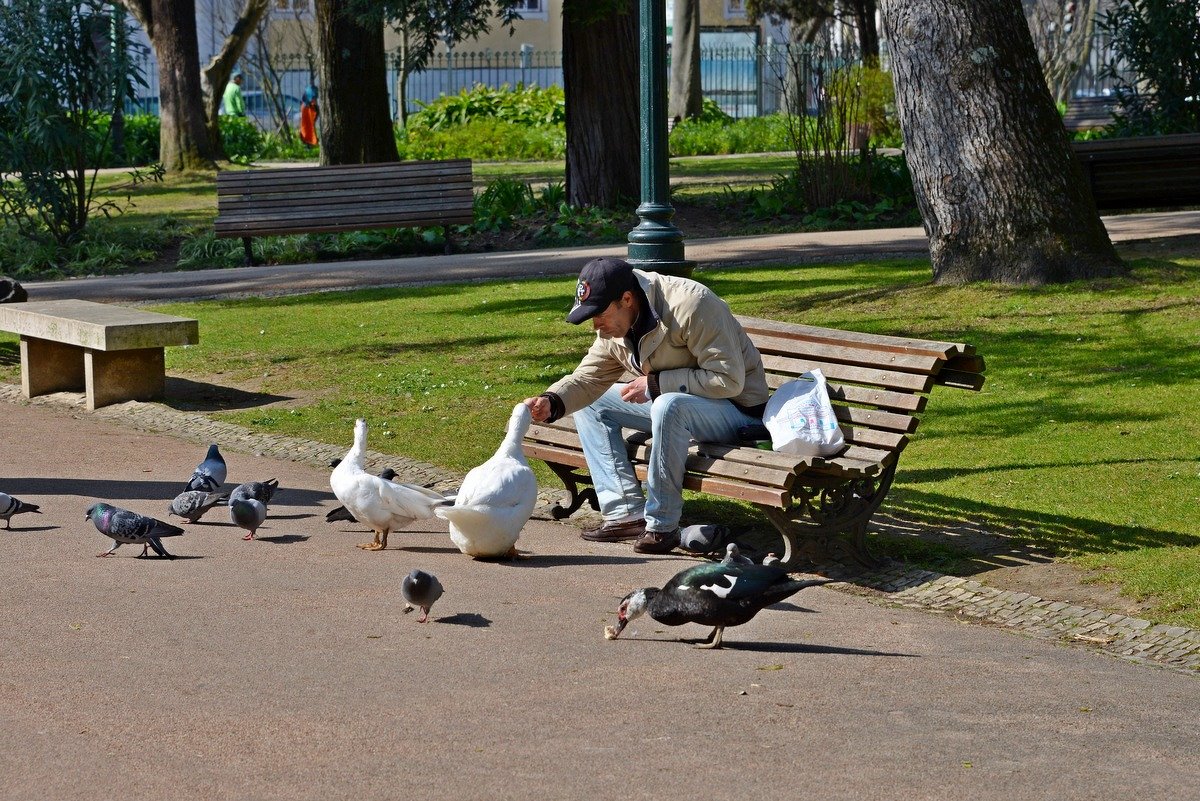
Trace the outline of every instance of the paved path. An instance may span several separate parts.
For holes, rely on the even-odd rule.
[[[75,298],[106,302],[164,302],[187,299],[304,293],[330,290],[552,275],[575,275],[586,260],[601,255],[625,255],[625,245],[373,260],[99,277],[25,284],[32,301]],[[921,228],[908,228],[738,237],[688,241],[687,257],[698,261],[701,268],[737,265],[795,264],[884,257],[927,256],[927,240]],[[1113,240],[1119,242],[1200,236],[1200,211],[1111,216],[1103,218]]]
[[[227,447],[231,481],[279,478],[282,487],[259,542],[244,542],[218,510],[167,544],[179,560],[138,559],[129,545],[107,560],[94,557],[109,544],[82,516],[96,498],[159,516],[203,454],[203,445],[147,432],[63,405],[8,401],[0,434],[0,489],[41,505],[44,514],[16,517],[0,573],[0,798],[511,799],[762,798],[1178,799],[1192,797],[1200,779],[1199,684],[1194,677],[823,588],[810,590],[726,633],[727,650],[699,652],[674,639],[704,635],[699,626],[671,629],[642,619],[616,643],[601,638],[620,597],[635,586],[658,585],[691,560],[635,555],[628,545],[585,544],[569,525],[534,519],[519,542],[527,557],[512,564],[475,562],[453,550],[440,520],[417,524],[380,554],[354,548],[369,536],[352,526],[329,526],[322,517],[334,504],[325,469]],[[400,613],[399,578],[418,565],[437,574],[448,590],[426,625]]]

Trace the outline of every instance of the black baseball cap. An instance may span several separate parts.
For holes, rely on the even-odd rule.
[[[633,291],[637,284],[631,264],[621,259],[613,258],[596,258],[585,264],[580,273],[577,285],[574,305],[566,317],[567,321],[573,324],[579,324],[601,313],[613,302],[621,298],[626,291]]]

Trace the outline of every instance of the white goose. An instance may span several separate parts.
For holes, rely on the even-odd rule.
[[[360,418],[355,423],[354,444],[345,457],[331,474],[330,485],[336,497],[358,521],[371,527],[376,534],[373,542],[361,544],[357,547],[369,550],[385,549],[390,531],[402,528],[415,520],[432,518],[436,507],[449,503],[449,499],[434,491],[417,485],[393,482],[367,473],[364,469],[367,431],[366,421]]]
[[[536,503],[537,497],[536,479],[521,450],[521,441],[531,422],[530,410],[522,403],[516,406],[511,414],[505,439],[492,458],[468,472],[452,506],[437,507],[434,514],[449,521],[450,537],[461,552],[473,557],[500,557],[516,555],[515,544]]]

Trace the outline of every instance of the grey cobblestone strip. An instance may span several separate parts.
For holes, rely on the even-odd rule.
[[[971,580],[894,564],[883,571],[865,575],[834,564],[821,572],[840,581],[830,587],[867,596],[887,605],[955,615],[959,619],[1004,627],[1036,637],[1085,645],[1124,659],[1200,675],[1200,630],[1157,624],[1150,621],[986,586]],[[202,444],[217,442],[225,449],[323,467],[345,454],[349,445],[338,446],[292,437],[254,432],[237,425],[216,421],[203,415],[175,410],[160,404],[131,401],[92,411],[95,417],[143,431],[167,434]],[[453,492],[463,477],[426,463],[368,450],[367,465],[372,471],[391,466],[399,480]],[[0,402],[53,406],[88,414],[79,393],[58,393],[31,399],[24,398],[19,386],[0,383]],[[541,511],[561,497],[562,490],[544,489],[540,492]]]

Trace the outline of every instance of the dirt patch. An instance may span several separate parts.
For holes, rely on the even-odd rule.
[[[1097,572],[1082,569],[1066,562],[1048,562],[1027,564],[990,570],[971,576],[974,580],[999,589],[1023,592],[1050,600],[1063,601],[1083,606],[1140,618],[1153,605],[1123,596],[1116,585],[1096,582]]]

